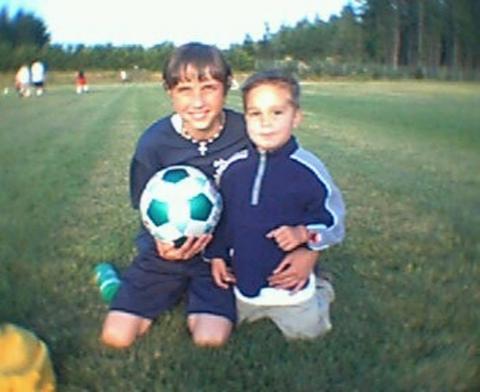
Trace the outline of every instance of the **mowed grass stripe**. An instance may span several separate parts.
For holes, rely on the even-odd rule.
[[[122,106],[114,122],[108,122],[108,127],[103,131],[109,134],[108,144],[104,146],[102,155],[91,172],[88,180],[88,184],[81,198],[77,199],[75,205],[75,213],[70,216],[65,225],[63,234],[67,237],[76,239],[75,243],[68,241],[70,245],[65,249],[67,253],[89,258],[93,262],[104,259],[116,259],[128,257],[129,253],[123,255],[126,249],[131,250],[131,235],[126,237],[129,228],[134,223],[138,223],[138,218],[131,209],[129,201],[128,186],[129,164],[135,145],[140,133],[155,119],[157,112],[168,109],[162,107],[162,102],[167,102],[162,96],[159,88],[129,86],[122,89]],[[96,228],[95,232],[91,231],[92,226]],[[78,221],[77,225],[71,224]]]
[[[3,275],[10,281],[4,282],[8,287],[15,286],[20,282],[29,289],[29,295],[24,295],[34,301],[42,296],[31,295],[35,286],[41,291],[41,280],[38,275],[33,275],[28,271],[44,272],[46,277],[50,272],[54,276],[62,273],[63,267],[76,265],[64,249],[69,244],[62,240],[62,233],[82,223],[83,219],[75,209],[76,203],[89,188],[89,182],[97,162],[108,158],[110,138],[119,138],[118,122],[129,103],[127,90],[99,90],[84,96],[77,96],[61,89],[52,91],[44,97],[27,102],[19,101],[23,107],[17,108],[17,120],[13,116],[11,129],[18,134],[16,143],[0,143],[8,153],[2,154],[2,184],[9,192],[2,192],[1,206],[2,238],[2,267],[10,272]],[[26,309],[14,305],[15,301],[22,297],[7,294],[1,297],[7,304],[1,307],[2,311],[19,311],[25,313]],[[10,133],[2,132],[2,138],[7,140],[13,138]],[[64,237],[73,244],[79,239]],[[46,264],[35,267],[31,264]],[[59,255],[66,258],[59,261]],[[123,168],[117,171],[127,171]]]
[[[111,123],[115,113],[115,104],[122,97],[113,95],[102,97],[94,94],[83,97],[51,93],[53,95],[35,99],[18,101],[23,107],[17,112],[18,118],[12,118],[2,133],[2,162],[4,169],[2,173],[2,186],[10,191],[2,195],[2,206],[5,210],[1,222],[9,222],[6,227],[15,240],[25,243],[27,249],[38,242],[38,246],[46,247],[49,239],[48,233],[54,233],[62,213],[79,193],[95,160],[101,153],[106,139],[110,136],[105,130],[105,125]],[[32,254],[33,258],[38,261],[38,255]],[[32,106],[23,111],[27,103]]]

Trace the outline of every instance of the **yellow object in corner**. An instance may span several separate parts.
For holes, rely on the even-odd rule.
[[[21,327],[11,324],[0,324],[0,392],[55,392],[55,377],[47,348],[44,342],[42,341],[31,332]]]

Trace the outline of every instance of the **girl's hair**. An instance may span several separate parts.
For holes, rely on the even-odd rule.
[[[296,78],[289,74],[277,69],[273,69],[269,70],[261,71],[252,75],[246,79],[241,88],[244,108],[246,107],[246,99],[248,94],[252,89],[261,85],[273,85],[280,86],[286,89],[290,92],[292,104],[298,109],[300,106],[300,85]]]
[[[174,87],[187,76],[186,72],[188,67],[193,67],[198,73],[199,80],[205,79],[209,75],[223,84],[225,93],[226,94],[231,85],[232,73],[231,69],[220,50],[214,46],[194,42],[183,45],[177,48],[166,63],[163,70],[163,74],[164,88],[171,89]]]

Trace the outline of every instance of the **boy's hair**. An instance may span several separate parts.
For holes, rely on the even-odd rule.
[[[223,84],[225,93],[226,94],[231,85],[232,73],[230,65],[226,61],[222,53],[217,47],[196,42],[192,42],[183,45],[179,47],[173,52],[163,69],[163,75],[164,87],[167,89],[172,89],[185,77],[188,66],[192,67],[197,71],[200,80],[206,78],[208,72],[211,77],[219,81]]]
[[[246,99],[249,92],[253,89],[261,85],[273,85],[280,86],[287,89],[290,93],[291,97],[291,102],[296,108],[300,108],[300,85],[296,78],[289,74],[277,69],[272,69],[270,70],[261,71],[252,75],[246,79],[241,88],[244,108],[246,108]]]

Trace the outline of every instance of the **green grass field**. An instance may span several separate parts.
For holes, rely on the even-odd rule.
[[[198,349],[192,345],[185,326],[182,306],[158,319],[150,333],[130,350],[120,352],[102,347],[97,340],[106,309],[93,282],[93,266],[100,261],[111,260],[123,269],[134,255],[133,238],[139,223],[137,213],[129,208],[128,189],[129,160],[138,136],[154,119],[171,111],[169,101],[158,84],[93,86],[91,95],[76,96],[71,86],[52,87],[43,98],[20,99],[11,94],[0,98],[0,321],[17,323],[36,332],[50,347],[60,391],[414,391],[480,391],[480,99],[480,85],[402,82],[336,82],[304,85],[305,122],[298,135],[304,146],[316,152],[325,162],[344,193],[348,211],[347,238],[343,244],[326,252],[321,258],[334,277],[337,297],[332,309],[334,330],[324,338],[311,342],[287,342],[267,320],[239,327],[228,345],[221,349]],[[234,90],[229,99],[230,106],[240,108],[240,95]]]

